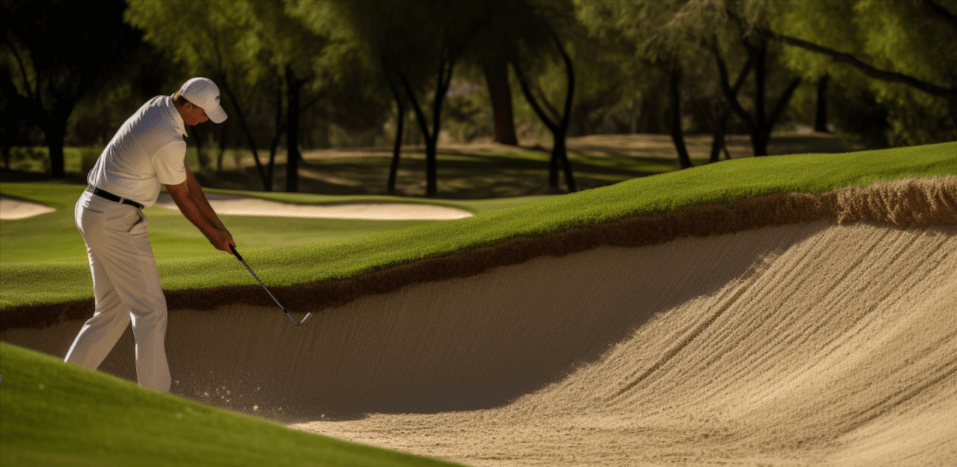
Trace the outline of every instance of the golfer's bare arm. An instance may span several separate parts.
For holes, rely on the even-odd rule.
[[[185,182],[177,185],[166,185],[167,190],[173,200],[185,217],[193,223],[207,238],[213,246],[220,250],[230,252],[229,246],[235,244],[230,234],[210,205],[202,189],[190,168],[188,161],[184,161],[187,177]]]

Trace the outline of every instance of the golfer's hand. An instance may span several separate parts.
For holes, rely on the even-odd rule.
[[[216,229],[211,233],[209,240],[212,245],[218,250],[225,251],[231,254],[230,246],[235,247],[235,243],[229,231],[224,229]]]

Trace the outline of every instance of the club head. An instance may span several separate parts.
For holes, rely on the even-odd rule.
[[[298,326],[304,325],[311,317],[311,312],[307,313],[303,318],[302,320],[298,321],[289,314],[289,312],[285,310],[283,310],[291,321]]]
[[[300,326],[306,324],[307,321],[309,321],[312,315],[310,311],[309,313],[307,313],[305,317],[298,323]]]

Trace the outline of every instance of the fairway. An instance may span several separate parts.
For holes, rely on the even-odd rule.
[[[301,430],[471,465],[694,465],[720,463],[743,465],[946,465],[957,460],[952,443],[957,431],[957,295],[957,177],[901,180],[813,195],[767,196],[731,206],[694,207],[640,221],[625,219],[586,230],[585,237],[604,239],[582,250],[576,229],[532,239],[519,239],[438,260],[414,263],[343,282],[339,291],[306,286],[285,288],[282,296],[297,302],[296,312],[317,314],[307,326],[294,328],[276,307],[237,303],[198,309],[180,305],[171,309],[168,348],[175,394],[207,404],[276,420]],[[40,329],[6,329],[0,336],[4,341],[62,356],[83,320],[70,320]],[[100,370],[133,380],[132,336],[128,331]],[[421,274],[423,268],[459,278],[424,280],[376,294],[368,284]],[[346,294],[355,287],[368,290],[338,306],[322,306],[317,292]],[[538,252],[526,261],[502,260],[528,248]],[[488,261],[499,264],[474,273],[455,272]]]

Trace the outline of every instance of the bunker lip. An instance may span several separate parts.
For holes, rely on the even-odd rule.
[[[280,294],[287,309],[316,311],[345,304],[363,296],[388,293],[413,284],[473,276],[496,267],[521,263],[540,256],[562,256],[603,246],[635,247],[659,244],[683,237],[707,237],[778,225],[796,224],[831,219],[839,223],[872,222],[889,224],[899,228],[957,224],[957,176],[912,178],[870,184],[866,188],[848,187],[818,195],[799,193],[781,193],[763,197],[739,199],[729,206],[720,204],[688,207],[675,212],[649,217],[635,217],[573,229],[550,235],[515,238],[502,243],[434,258],[429,258],[339,281],[304,284],[274,288],[274,293]],[[269,298],[257,286],[165,291],[169,310],[181,309],[210,310],[232,304],[270,306]],[[0,331],[12,328],[43,328],[63,321],[87,318],[94,304],[91,299],[56,304],[25,306],[0,310]]]

